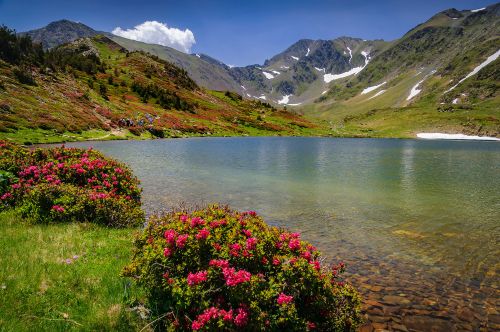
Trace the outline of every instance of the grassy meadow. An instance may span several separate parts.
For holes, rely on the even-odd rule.
[[[23,221],[13,211],[0,213],[0,295],[0,331],[68,331],[72,330],[85,331],[132,331],[141,330],[147,323],[140,318],[140,313],[129,309],[134,307],[132,300],[136,291],[125,278],[120,277],[122,267],[130,260],[134,229],[114,229],[83,223],[40,225],[33,225]]]

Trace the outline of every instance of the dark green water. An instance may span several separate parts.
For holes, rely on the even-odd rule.
[[[469,307],[485,311],[491,299],[495,305],[498,300],[498,274],[500,266],[500,144],[496,142],[399,140],[385,139],[285,138],[197,138],[168,140],[91,142],[70,144],[77,147],[91,146],[130,165],[141,181],[144,189],[143,201],[148,212],[179,206],[183,202],[194,203],[225,202],[235,208],[257,210],[269,223],[302,232],[304,237],[318,245],[325,255],[333,260],[342,259],[348,263],[349,274],[366,296],[378,295],[370,290],[373,285],[396,288],[393,293],[408,296],[413,303],[434,296],[471,295]],[[481,294],[481,301],[472,302],[475,293]],[[449,298],[443,305],[450,310]],[[426,289],[411,291],[424,285]]]

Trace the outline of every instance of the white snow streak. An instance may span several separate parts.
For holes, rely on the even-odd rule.
[[[291,58],[298,61],[300,59],[298,57],[292,56],[291,57]]]
[[[457,84],[453,86],[448,90],[445,93],[449,92],[455,88],[464,81],[470,77],[476,74],[483,68],[489,64],[497,59],[500,55],[500,48],[499,50],[489,57],[482,63],[473,69],[467,76],[460,80]]]
[[[321,72],[321,71],[325,72],[325,68],[322,68],[314,67],[317,71]]]
[[[442,139],[463,140],[481,140],[496,141],[500,141],[500,138],[484,136],[472,136],[461,134],[456,134],[436,133],[418,133],[417,136],[418,138],[427,139]]]
[[[459,98],[455,98],[454,100],[453,98],[452,104],[458,104]]]
[[[243,90],[247,90],[242,84],[241,87]]]
[[[271,73],[263,71],[264,72],[262,72],[264,76],[268,79],[273,79],[274,77],[275,76],[271,74]]]
[[[481,8],[472,10],[470,11],[473,12],[473,13],[481,11],[486,9],[486,7]]]
[[[278,104],[288,104],[289,100],[290,97],[294,95],[286,95],[282,97],[282,99],[278,101]]]
[[[260,97],[256,97],[259,99],[266,100],[266,96],[262,94]]]
[[[338,74],[325,74],[324,76],[324,80],[326,83],[330,83],[331,81],[336,80],[347,77],[353,75],[355,75],[364,69],[369,62],[370,59],[369,55],[370,54],[365,51],[360,52],[365,58],[365,64],[361,67],[356,67],[346,72]]]
[[[310,48],[308,48],[307,51],[306,56],[305,54],[306,57],[309,56],[310,52]]]
[[[200,58],[202,57],[198,54],[194,54],[196,55],[196,57]]]
[[[365,88],[361,93],[361,95],[366,94],[377,89],[385,84],[386,84],[385,80],[383,83],[373,86]]]
[[[420,84],[424,82],[425,78],[424,79],[420,81],[415,85],[412,88],[409,95],[406,100],[410,100],[421,92],[421,91],[422,90],[417,88],[421,85]]]
[[[323,91],[321,94],[323,95],[327,93],[329,91],[327,90]]]
[[[410,93],[406,100],[408,101],[410,100],[421,92],[422,89],[419,89],[420,84],[424,82],[428,77],[436,72],[436,70],[433,70],[428,74],[421,80],[415,85],[414,85],[410,91]]]
[[[367,100],[369,100],[379,96],[386,92],[386,90],[381,90],[374,95]]]
[[[273,70],[271,72],[277,75],[280,75],[281,73],[279,71]]]
[[[352,57],[352,51],[348,46],[347,48],[349,52],[350,57],[349,62],[350,63],[351,63]]]

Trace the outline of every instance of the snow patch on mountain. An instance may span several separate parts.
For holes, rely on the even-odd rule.
[[[449,89],[444,93],[447,93],[454,89],[460,84],[467,79],[476,74],[483,68],[489,64],[497,59],[500,55],[500,49],[492,55],[488,57],[485,61],[476,67],[466,76],[462,79],[455,85]]]
[[[241,85],[241,87],[243,90],[247,90],[245,86]]]
[[[429,74],[425,75],[425,77],[421,80],[415,85],[414,85],[410,91],[410,93],[406,100],[408,101],[415,97],[417,95],[423,90],[421,89],[419,89],[420,84],[421,84],[430,76],[436,72],[436,70],[432,70]]]
[[[374,95],[367,100],[370,100],[379,96],[386,92],[388,90],[381,90]]]
[[[325,68],[322,68],[314,67],[317,71],[321,72],[325,72]]]
[[[382,86],[386,84],[385,80],[383,83],[373,86],[368,87],[364,89],[361,93],[361,95],[366,94],[377,89]]]
[[[352,57],[352,51],[348,46],[347,48],[349,52],[350,60],[349,58],[349,63],[351,63]]]
[[[421,89],[419,89],[420,84],[424,82],[425,79],[424,79],[420,81],[415,85],[414,85],[410,91],[410,93],[406,100],[408,101],[415,97],[417,95],[423,90]]]
[[[289,67],[287,66],[282,66],[279,68],[284,69],[289,69]]]
[[[257,98],[262,100],[266,100],[266,97],[263,93],[261,96],[257,97]]]
[[[500,141],[500,138],[484,136],[478,136],[459,134],[434,133],[418,133],[417,136],[418,138],[427,139],[441,139],[462,140],[481,140],[496,141]]]
[[[278,101],[278,104],[288,104],[289,100],[289,98],[293,96],[294,95],[287,95],[283,96],[281,100]]]
[[[305,54],[306,57],[309,56],[310,52],[310,48],[308,48],[307,51],[306,56]]]
[[[299,59],[299,58],[295,56],[291,56],[291,58],[298,61]]]
[[[361,67],[355,67],[346,72],[338,74],[325,74],[323,78],[325,83],[329,83],[334,80],[336,80],[354,75],[355,75],[362,71],[370,61],[369,53],[365,51],[360,52],[365,58],[365,64]]]
[[[273,70],[271,72],[277,75],[280,75],[281,73],[279,71]]]
[[[196,57],[201,58],[200,54],[195,54]]]
[[[268,79],[273,79],[274,77],[275,76],[270,73],[265,71],[262,72],[264,76]]]
[[[473,13],[485,10],[487,8],[485,7],[482,8],[471,10],[472,14]]]
[[[327,93],[329,91],[327,90],[323,91],[321,94],[323,95]]]

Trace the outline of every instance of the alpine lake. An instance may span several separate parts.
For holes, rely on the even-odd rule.
[[[255,210],[270,224],[302,233],[302,238],[315,244],[330,262],[346,262],[345,279],[357,287],[363,297],[363,308],[367,323],[360,330],[369,332],[375,329],[435,331],[485,331],[500,330],[500,292],[499,288],[500,258],[500,142],[418,140],[276,137],[241,137],[237,138],[201,138],[69,143],[65,146],[92,147],[129,165],[142,183],[144,208],[148,214],[183,206],[191,206],[219,202],[240,210]]]

